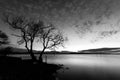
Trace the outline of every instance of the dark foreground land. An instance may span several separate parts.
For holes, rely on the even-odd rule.
[[[40,64],[36,63],[38,64],[34,64],[29,60],[22,60],[18,58],[8,57],[0,57],[0,80],[56,80],[56,76],[57,70],[58,70],[63,67],[59,66],[61,65],[50,64],[44,63]]]

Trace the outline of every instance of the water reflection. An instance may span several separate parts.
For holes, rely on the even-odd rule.
[[[53,55],[48,55],[48,61],[47,59],[48,63],[62,64],[67,65],[71,66],[69,65],[74,66],[72,65],[77,66],[103,66],[106,67],[104,66],[113,67],[120,67],[120,62],[119,64],[120,60],[120,56],[118,55],[59,55],[51,56]]]
[[[120,62],[119,64],[120,60],[120,56],[118,55],[61,55],[58,57],[53,59],[56,59],[53,61],[51,61],[51,63],[55,63],[64,64],[64,65],[69,67],[69,70],[65,70],[63,74],[62,71],[59,71],[59,75],[58,75],[60,79],[61,80],[120,80]]]
[[[119,68],[120,68],[120,62],[119,64],[120,60],[120,55],[75,55],[77,54],[73,55],[75,54],[68,54],[70,55],[66,54],[68,55],[64,54],[60,55],[62,54],[51,55],[53,54],[48,54],[46,58],[46,56],[43,56],[45,62],[46,60],[48,63],[61,64],[65,65],[66,66],[96,66],[101,67],[99,66],[104,67],[110,67],[114,68],[112,67]],[[30,59],[30,56],[28,55],[12,55],[10,56],[22,57],[22,59]],[[38,56],[37,54],[36,56]]]
[[[61,54],[63,55],[58,54],[56,55],[47,55],[47,62],[50,63],[58,64],[62,64],[66,67],[69,67],[69,70],[64,70],[64,72],[63,74],[63,70],[57,71],[59,72],[58,74],[59,80],[68,80],[68,78],[72,79],[70,77],[77,78],[75,77],[79,78],[78,80],[105,80],[120,80],[120,62],[119,64],[120,60],[120,55],[77,55],[69,54],[71,55]],[[29,56],[20,56],[23,58],[29,58]],[[44,55],[44,61],[46,60]],[[88,77],[88,79],[85,78]],[[68,75],[69,77],[67,77]],[[75,80],[74,78],[73,80]]]

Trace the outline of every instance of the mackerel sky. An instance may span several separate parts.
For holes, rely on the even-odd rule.
[[[63,32],[64,36],[68,37],[69,42],[66,42],[65,47],[67,48],[61,48],[58,50],[65,50],[76,51],[80,50],[93,48],[110,47],[119,47],[120,41],[120,0],[0,0],[0,16],[2,19],[2,14],[8,12],[6,13],[21,14],[27,16],[40,18],[42,20],[46,23],[52,23],[59,29]],[[0,29],[5,32],[10,36],[11,44],[15,45],[13,46],[18,46],[16,42],[18,39],[10,35],[14,32],[15,34],[15,31],[11,31],[8,27],[7,23],[6,25],[1,19],[0,22]],[[39,50],[40,48],[35,43],[34,49]],[[20,46],[21,47],[24,45]]]

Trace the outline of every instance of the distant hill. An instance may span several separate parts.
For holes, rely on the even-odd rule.
[[[27,52],[27,50],[26,49],[18,48],[12,48],[12,51],[15,52]]]
[[[118,54],[119,53],[120,55],[120,48],[98,48],[96,49],[92,49],[84,50],[76,52],[66,51],[46,51],[45,54]],[[1,47],[0,51],[4,51],[3,50],[8,53],[11,54],[27,54],[28,53],[26,49],[18,48],[13,47],[9,47],[6,49],[2,49]],[[42,51],[38,51],[34,50],[34,53],[39,53]]]
[[[21,53],[19,54],[23,53],[27,53],[27,50],[25,49],[12,47],[3,47],[5,48],[0,48],[0,52],[1,51],[7,52],[6,51],[8,52],[9,50],[9,54],[15,54],[13,53],[17,54]],[[36,53],[38,52],[34,50],[35,54]]]
[[[95,49],[91,49],[79,51],[79,53],[120,53],[120,48],[99,48]]]
[[[120,48],[116,47],[118,48],[99,48],[93,49],[83,50],[78,52],[64,51],[59,52],[61,51],[47,51],[44,53],[49,54],[56,54],[54,53],[59,54],[114,54],[112,53],[116,54],[114,53],[120,53]],[[12,51],[15,53],[27,53],[27,50],[26,49],[16,48],[12,48]],[[34,50],[34,53],[39,53],[42,51],[38,51]]]

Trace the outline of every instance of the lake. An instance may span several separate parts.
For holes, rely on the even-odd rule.
[[[120,80],[120,55],[107,55],[99,54],[95,55],[95,54],[90,55],[86,54],[55,54],[57,55],[51,54],[47,54],[47,56],[42,56],[44,57],[44,61],[48,63],[61,64],[63,64],[65,68],[66,69],[63,69],[59,70],[57,76],[56,80]],[[11,56],[22,57],[22,59],[28,59],[31,57],[28,55],[13,55]]]

